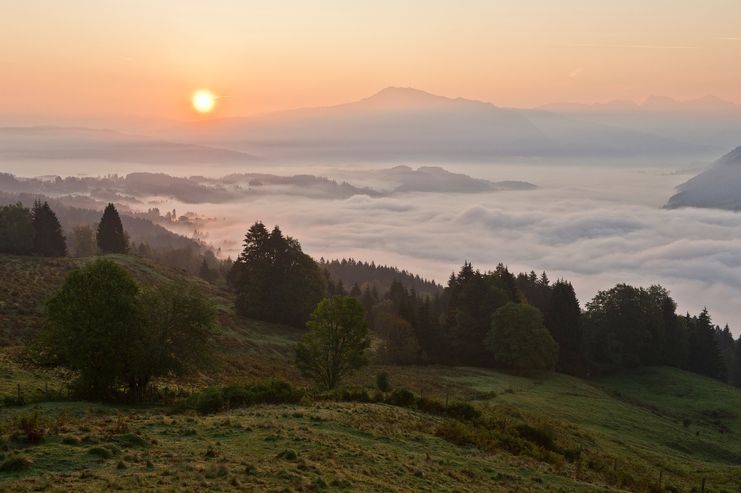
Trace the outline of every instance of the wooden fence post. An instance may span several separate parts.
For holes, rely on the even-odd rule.
[[[663,478],[663,470],[660,470],[659,475],[659,479],[658,486],[660,490],[662,488]]]
[[[705,491],[705,485],[706,479],[704,478],[702,478],[701,485],[701,493],[704,493]]]
[[[17,385],[17,399],[19,405],[21,402],[21,386],[19,382]]]

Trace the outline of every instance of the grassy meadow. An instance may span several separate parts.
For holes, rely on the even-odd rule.
[[[34,366],[25,358],[22,348],[43,321],[43,302],[60,286],[66,273],[87,260],[0,257],[0,324],[4,346],[0,352],[0,399],[17,397],[19,383],[25,404],[0,406],[0,491],[95,491],[106,490],[221,491],[561,491],[699,491],[704,478],[706,492],[737,492],[741,486],[741,392],[720,382],[662,366],[588,381],[554,373],[521,377],[480,368],[404,367],[373,365],[357,373],[347,385],[372,395],[376,373],[387,371],[394,389],[406,388],[418,396],[441,402],[467,401],[482,413],[477,420],[456,419],[407,406],[327,399],[309,392],[297,404],[261,405],[202,416],[184,404],[189,394],[210,386],[280,377],[300,388],[308,388],[292,365],[292,350],[300,331],[236,318],[229,291],[199,281],[219,310],[218,359],[214,369],[182,381],[158,381],[158,387],[177,391],[170,405],[116,406],[66,400],[65,385],[75,376],[67,372]],[[111,256],[144,284],[187,276],[135,257]],[[28,430],[42,430],[41,436],[29,436]]]

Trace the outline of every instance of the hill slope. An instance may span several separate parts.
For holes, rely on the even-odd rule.
[[[667,207],[671,208],[684,207],[688,206],[692,207],[715,208],[733,210],[741,210],[741,146],[733,150],[716,161],[707,169],[678,187],[678,193],[671,197],[668,202]]]
[[[45,486],[79,490],[172,488],[214,490],[239,489],[336,489],[374,491],[650,491],[659,481],[687,492],[705,477],[708,491],[736,491],[741,481],[741,391],[713,380],[672,368],[648,368],[606,378],[584,380],[554,373],[531,377],[509,375],[488,369],[468,368],[370,366],[352,378],[350,385],[372,388],[377,371],[388,371],[393,385],[436,400],[456,399],[469,402],[482,411],[487,424],[476,432],[488,439],[471,442],[466,425],[415,410],[380,404],[304,400],[300,405],[255,407],[204,417],[173,413],[171,409],[110,407],[75,402],[45,403],[36,406],[54,430],[43,444],[29,447],[10,440],[16,418],[27,415],[29,409],[0,407],[0,440],[10,448],[0,461],[22,455],[33,461],[29,468],[0,476],[0,489],[23,491]],[[217,343],[221,366],[188,382],[170,382],[181,387],[281,376],[299,385],[306,385],[292,368],[293,346],[301,332],[234,317],[230,292],[191,278],[200,284],[218,309],[220,330]],[[43,301],[60,286],[66,272],[91,259],[52,259],[0,256],[0,327],[11,342],[33,333],[41,323]],[[0,397],[14,396],[20,383],[25,397],[42,397],[46,389],[59,389],[70,376],[19,364],[11,349],[0,350]],[[135,257],[109,255],[143,284],[190,278],[184,274]],[[523,450],[507,441],[514,439],[536,445]]]

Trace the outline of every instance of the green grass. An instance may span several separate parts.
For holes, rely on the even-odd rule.
[[[212,490],[242,489],[265,491],[302,490],[387,491],[611,491],[561,476],[549,466],[502,454],[495,455],[458,447],[434,436],[432,432],[438,420],[409,410],[374,404],[324,403],[302,406],[264,406],[215,416],[199,417],[167,414],[161,409],[120,409],[77,403],[58,403],[39,405],[39,410],[53,419],[58,430],[39,445],[30,446],[5,438],[5,458],[26,457],[32,462],[28,468],[2,474],[0,486],[15,491],[31,491],[42,487],[54,490],[97,491],[111,489]],[[7,422],[23,410],[2,410],[2,419]],[[134,445],[120,437],[132,435],[141,438]]]
[[[101,406],[76,402],[52,402],[0,409],[0,491],[53,490],[98,491],[104,489],[145,490],[239,490],[275,491],[294,490],[397,491],[653,491],[661,474],[663,484],[688,492],[706,478],[706,491],[738,492],[741,485],[741,391],[713,380],[671,368],[651,368],[588,381],[557,374],[526,377],[475,368],[370,366],[352,377],[347,384],[373,388],[376,372],[387,371],[393,388],[407,388],[428,398],[469,401],[482,411],[485,421],[510,430],[525,426],[552,433],[559,451],[580,451],[578,461],[541,451],[516,455],[495,441],[475,447],[455,445],[455,436],[441,437],[443,429],[455,429],[444,418],[381,404],[310,402],[288,406],[259,406],[206,417],[173,413],[170,409]],[[136,257],[109,256],[124,267],[143,285],[185,278],[199,283],[218,309],[217,367],[184,381],[158,382],[190,388],[276,377],[306,386],[292,364],[294,345],[302,333],[293,329],[237,318],[233,311],[233,297],[228,291]],[[20,356],[20,341],[32,336],[42,324],[44,302],[61,284],[67,272],[91,259],[52,259],[0,256],[0,327],[3,343],[16,345],[0,349],[0,398],[16,396],[18,383],[27,400],[44,400],[46,387],[55,391],[71,378],[71,374],[27,365]],[[27,444],[15,438],[16,420],[35,406],[39,408],[49,432],[42,444]]]

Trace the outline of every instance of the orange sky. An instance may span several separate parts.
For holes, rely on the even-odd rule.
[[[295,107],[331,104],[365,97],[386,86],[410,86],[445,95],[479,99],[510,106],[531,106],[560,101],[592,102],[613,99],[642,99],[653,93],[684,99],[712,94],[741,103],[741,2],[734,0],[625,0],[618,2],[596,0],[438,1],[347,1],[281,2],[213,0],[209,1],[73,0],[59,1],[11,0],[4,2],[0,22],[0,118],[93,115],[141,115],[170,119],[194,118],[188,100],[193,90],[206,87],[220,96],[217,115],[241,115]]]

